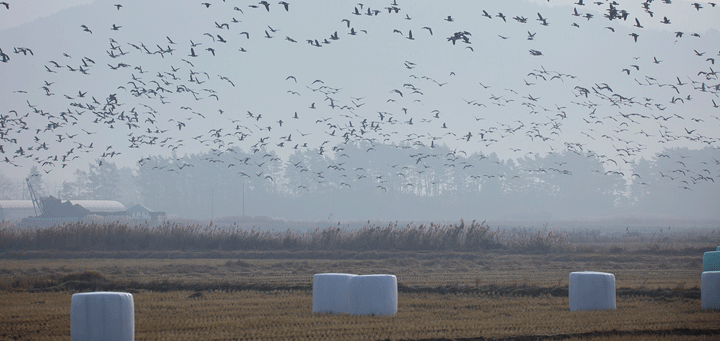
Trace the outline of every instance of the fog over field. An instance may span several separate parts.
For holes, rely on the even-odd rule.
[[[713,3],[679,0],[647,1],[404,1],[400,0],[275,2],[235,0],[171,1],[76,0],[72,1],[8,1],[0,10],[0,199],[29,199],[23,180],[28,177],[41,194],[68,199],[118,200],[127,207],[139,203],[177,218],[204,220],[233,216],[265,216],[297,221],[440,221],[537,222],[559,221],[613,225],[644,221],[652,224],[717,225],[720,215],[720,81],[715,70],[720,67],[720,8]]]

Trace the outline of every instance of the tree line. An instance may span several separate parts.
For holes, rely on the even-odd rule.
[[[74,181],[64,182],[59,194],[62,199],[90,199],[117,200],[129,207],[137,202],[177,217],[204,220],[222,216],[261,215],[297,220],[408,220],[419,221],[465,219],[543,220],[562,218],[604,216],[626,212],[642,212],[650,214],[700,218],[715,218],[720,192],[714,179],[720,167],[711,160],[720,159],[715,148],[696,150],[680,149],[637,161],[625,172],[609,172],[595,155],[571,150],[544,155],[529,154],[517,159],[501,159],[496,154],[464,153],[441,146],[430,147],[382,145],[358,142],[335,147],[322,154],[317,150],[297,150],[283,161],[275,152],[259,149],[248,152],[236,150],[230,152],[148,157],[136,168],[120,167],[109,161],[90,163],[87,170],[76,170]],[[34,169],[30,178],[42,189],[42,175]],[[684,169],[677,163],[675,155],[680,155]]]

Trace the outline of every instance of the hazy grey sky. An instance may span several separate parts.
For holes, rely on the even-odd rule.
[[[30,0],[28,1],[15,1],[11,3],[13,11],[11,15],[4,16],[2,22],[0,22],[0,30],[16,27],[39,18],[43,18],[55,14],[60,11],[74,7],[78,5],[83,5],[95,2],[97,0]],[[686,29],[690,29],[698,31],[702,31],[713,28],[718,29],[717,21],[710,15],[698,17],[695,12],[694,8],[686,6],[683,8],[675,7],[671,10],[665,8],[661,9],[654,6],[653,10],[657,13],[658,17],[672,14],[674,25],[678,25]],[[524,0],[527,2],[551,8],[573,6],[578,1],[570,0],[556,0],[552,1],[536,0]],[[650,22],[646,27],[657,29],[664,27],[658,22]],[[628,1],[623,4],[634,4],[636,9],[645,1]],[[698,2],[694,0],[675,0],[676,3],[690,4]],[[598,13],[606,9],[604,7],[596,8],[586,7]],[[238,4],[249,4],[252,2],[243,2],[237,1]],[[703,5],[710,6],[706,2],[702,2]],[[121,0],[113,3],[122,3]]]
[[[30,22],[37,19],[47,17],[69,8],[79,5],[92,3],[94,0],[30,0],[26,1],[10,1],[12,12],[4,13],[2,22],[0,22],[0,30],[16,27]]]
[[[35,164],[45,170],[47,182],[70,181],[75,168],[84,169],[98,157],[132,168],[142,157],[240,148],[247,151],[260,141],[282,156],[290,155],[295,144],[328,148],[344,141],[342,135],[365,122],[383,127],[361,136],[377,143],[444,144],[469,152],[496,153],[506,159],[579,147],[613,159],[621,147],[636,151],[626,161],[652,156],[666,148],[718,146],[720,127],[717,77],[700,74],[716,68],[710,58],[720,59],[720,8],[703,2],[699,11],[688,0],[654,1],[648,14],[639,1],[624,1],[616,8],[630,12],[627,20],[605,18],[609,3],[577,5],[574,1],[398,1],[399,13],[387,13],[392,1],[365,1],[361,7],[356,1],[290,2],[289,12],[272,0],[269,11],[255,1],[208,0],[209,8],[197,1],[10,1],[10,9],[0,8],[0,49],[11,58],[0,66],[0,114],[27,116],[24,121],[29,129],[8,132],[17,142],[3,142],[4,154],[12,163],[0,163],[0,172],[19,179]],[[91,98],[105,104],[109,94],[116,94],[118,105],[114,124],[97,113],[101,108]],[[469,43],[447,41],[455,32],[468,32]],[[61,123],[63,112],[69,113],[62,127],[45,131],[51,121]],[[629,170],[633,165],[606,163],[608,169]],[[18,46],[32,49],[33,55],[13,52]],[[141,96],[132,95],[134,86],[144,89]],[[321,47],[310,46],[306,40],[319,40]],[[368,8],[381,11],[376,15],[366,16]],[[172,48],[172,54],[151,52]],[[537,14],[547,19],[548,26],[543,26]],[[133,46],[144,44],[150,54]],[[124,119],[136,112],[138,121]],[[660,23],[666,15],[671,24]],[[82,65],[88,75],[77,72]],[[157,138],[152,145],[142,143]]]

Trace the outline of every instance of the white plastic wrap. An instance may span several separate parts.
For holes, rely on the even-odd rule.
[[[323,273],[321,274],[315,274],[313,278],[313,313],[332,313],[337,314],[350,312],[349,302],[350,296],[350,280],[357,275],[352,274],[338,273]]]
[[[133,295],[129,293],[113,292],[93,292],[89,293],[80,293],[72,295],[70,316],[71,328],[71,341],[94,341],[98,340],[113,341],[133,341],[135,332]]]
[[[352,277],[350,281],[350,292],[351,296],[350,303],[350,313],[354,315],[396,315],[398,308],[398,300],[397,279],[395,275],[364,275]]]
[[[704,271],[720,271],[720,251],[710,251],[704,253],[703,258],[703,265]]]
[[[720,271],[706,271],[701,274],[701,305],[702,309],[707,309],[720,310]]]
[[[569,307],[571,311],[582,310],[612,310],[616,308],[615,278],[613,274],[600,272],[572,272],[569,276]]]

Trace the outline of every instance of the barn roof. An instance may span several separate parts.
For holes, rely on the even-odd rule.
[[[73,204],[78,204],[84,208],[92,212],[118,212],[125,211],[124,205],[119,202],[115,201],[103,200],[68,200]]]
[[[33,204],[31,200],[0,200],[0,209],[33,209]]]
[[[127,212],[153,212],[155,211],[151,210],[143,205],[139,204],[137,204],[127,209]]]
[[[125,207],[120,202],[105,200],[69,200],[73,204],[78,204],[84,208],[92,212],[118,212],[125,211]],[[33,209],[33,205],[31,200],[0,200],[0,209]],[[68,200],[63,200],[64,202]]]

